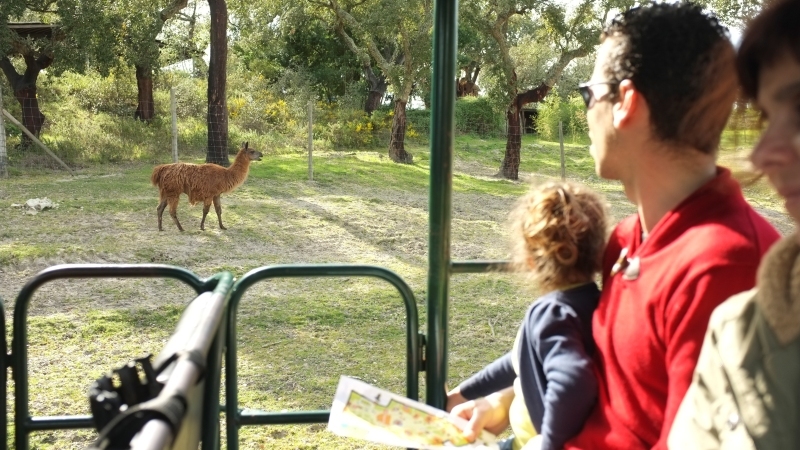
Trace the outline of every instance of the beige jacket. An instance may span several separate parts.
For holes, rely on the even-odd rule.
[[[691,385],[680,407],[670,432],[667,446],[674,450],[707,449],[731,449],[800,450],[800,252],[799,237],[795,235],[780,241],[773,246],[760,265],[756,289],[734,296],[718,307],[712,315]]]

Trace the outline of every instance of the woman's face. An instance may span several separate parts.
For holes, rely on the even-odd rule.
[[[761,138],[751,154],[751,161],[758,170],[765,174],[777,192],[785,201],[785,207],[796,224],[800,224],[800,62],[787,50],[783,55],[777,58],[774,64],[761,68],[759,76],[757,103],[764,115],[766,126]]]

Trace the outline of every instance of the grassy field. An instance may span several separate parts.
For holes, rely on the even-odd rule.
[[[274,152],[264,147],[264,160],[253,164],[247,183],[222,199],[226,232],[218,230],[212,213],[205,232],[199,230],[201,206],[190,207],[184,198],[178,212],[186,232],[181,234],[165,216],[165,232],[156,231],[157,191],[148,183],[152,164],[136,163],[85,168],[74,179],[67,174],[16,176],[0,183],[0,297],[5,300],[9,325],[14,311],[14,299],[26,281],[44,268],[61,263],[165,263],[184,267],[204,277],[226,269],[238,277],[256,267],[281,263],[366,263],[389,267],[406,280],[413,289],[421,316],[420,329],[425,332],[428,195],[428,149],[413,146],[414,165],[396,165],[381,150],[315,153],[315,181],[308,181],[305,155]],[[402,302],[394,289],[380,282],[352,279],[279,280],[255,285],[245,297],[239,312],[239,406],[273,411],[329,408],[339,375],[346,374],[400,393],[405,392],[405,316]],[[91,382],[109,370],[145,353],[157,353],[170,334],[183,308],[193,297],[190,289],[172,281],[76,280],[48,284],[35,295],[30,308],[29,335],[31,410],[33,415],[89,414],[87,391]],[[515,199],[527,189],[528,184],[560,175],[558,145],[524,137],[520,182],[512,182],[496,178],[505,142],[464,136],[457,140],[453,184],[452,254],[455,259],[503,259],[508,251],[505,218]],[[449,378],[454,385],[509,349],[525,309],[536,293],[507,274],[454,275],[451,282]],[[375,448],[360,442],[344,441],[329,434],[323,425],[246,427],[240,432],[242,449]],[[566,146],[567,176],[605,193],[617,220],[634,211],[617,183],[597,179],[585,144]],[[746,188],[748,199],[785,234],[792,228],[779,202],[762,180]],[[85,430],[33,434],[33,448],[82,449],[94,434]],[[32,216],[11,205],[44,196],[56,202],[58,207]],[[739,168],[738,153],[729,150],[722,162]],[[201,154],[183,159],[200,162]]]

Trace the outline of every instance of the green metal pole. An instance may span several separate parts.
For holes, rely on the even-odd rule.
[[[458,0],[435,0],[434,9],[432,96],[430,170],[429,231],[428,310],[428,324],[426,362],[426,403],[443,410],[446,404],[445,385],[447,378],[447,347],[448,297],[450,258],[450,227],[452,203],[452,169],[454,138],[454,124],[456,61],[458,34]]]

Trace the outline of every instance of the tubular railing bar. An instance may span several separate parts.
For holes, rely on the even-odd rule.
[[[14,440],[16,450],[27,450],[29,446],[29,432],[36,430],[62,429],[52,417],[38,417],[34,420],[29,414],[28,370],[27,361],[27,321],[30,299],[38,288],[50,281],[68,278],[172,278],[186,283],[199,294],[215,287],[217,283],[217,276],[204,280],[188,270],[175,266],[156,264],[66,264],[51,267],[43,270],[26,283],[18,295],[15,304],[10,360],[14,382]],[[75,425],[86,425],[87,416],[73,416]],[[66,420],[63,415],[58,418]]]
[[[477,273],[504,272],[510,271],[510,261],[500,260],[477,260],[473,261],[452,261],[450,267],[450,274]]]
[[[200,352],[204,357],[206,364],[215,339],[220,338],[217,334],[222,324],[233,284],[233,275],[229,272],[223,272],[216,275],[218,281],[206,305],[205,314],[199,318],[197,326],[181,350],[189,352]],[[202,376],[203,367],[199,367],[197,362],[187,358],[178,359],[172,372],[158,396],[167,397],[178,395],[185,398],[189,391]],[[162,449],[171,446],[175,438],[169,424],[160,418],[146,422],[131,448],[135,450]],[[219,423],[218,398],[212,403],[203,403],[202,423],[206,426],[208,417],[213,417]],[[213,366],[207,365],[208,371],[219,372],[219,365]],[[214,442],[203,442],[203,449],[214,447]],[[200,431],[205,438],[206,430]],[[204,395],[209,392],[205,388]],[[219,385],[215,391],[219,392]]]
[[[228,295],[226,301],[221,320],[207,358],[206,379],[204,398],[204,410],[201,424],[201,450],[218,450],[220,446],[220,396],[222,359],[222,354],[224,350],[227,331],[228,306],[230,301],[230,295]]]
[[[426,403],[441,409],[445,408],[446,401],[445,386],[447,378],[448,313],[449,305],[448,291],[451,262],[450,242],[451,238],[452,178],[454,135],[455,87],[451,80],[456,78],[458,31],[458,0],[435,0],[433,7],[433,22],[431,100],[430,161],[429,230],[427,299],[426,388]]]
[[[93,417],[90,415],[72,415],[70,416],[58,416],[36,417],[30,417],[28,420],[27,430],[32,431],[58,430],[75,429],[86,429],[94,427]]]
[[[357,276],[380,278],[392,284],[399,292],[406,306],[407,360],[407,397],[417,400],[419,396],[419,386],[418,373],[422,370],[421,337],[419,330],[417,306],[413,292],[404,280],[394,272],[381,267],[369,265],[359,265],[323,264],[319,265],[304,264],[300,265],[281,265],[269,266],[253,269],[235,283],[228,310],[228,320],[226,360],[226,425],[228,450],[238,450],[238,430],[241,425],[261,424],[258,418],[262,416],[266,419],[282,414],[290,415],[309,414],[319,419],[313,422],[305,420],[301,423],[320,423],[328,420],[322,415],[330,411],[303,411],[291,413],[252,414],[244,421],[238,408],[237,337],[236,322],[239,302],[248,288],[259,281],[275,278],[330,277]]]
[[[310,411],[278,412],[269,413],[265,412],[253,413],[249,413],[245,410],[239,416],[239,422],[241,426],[250,425],[273,425],[292,424],[323,423],[328,422],[330,415],[330,410]]]

